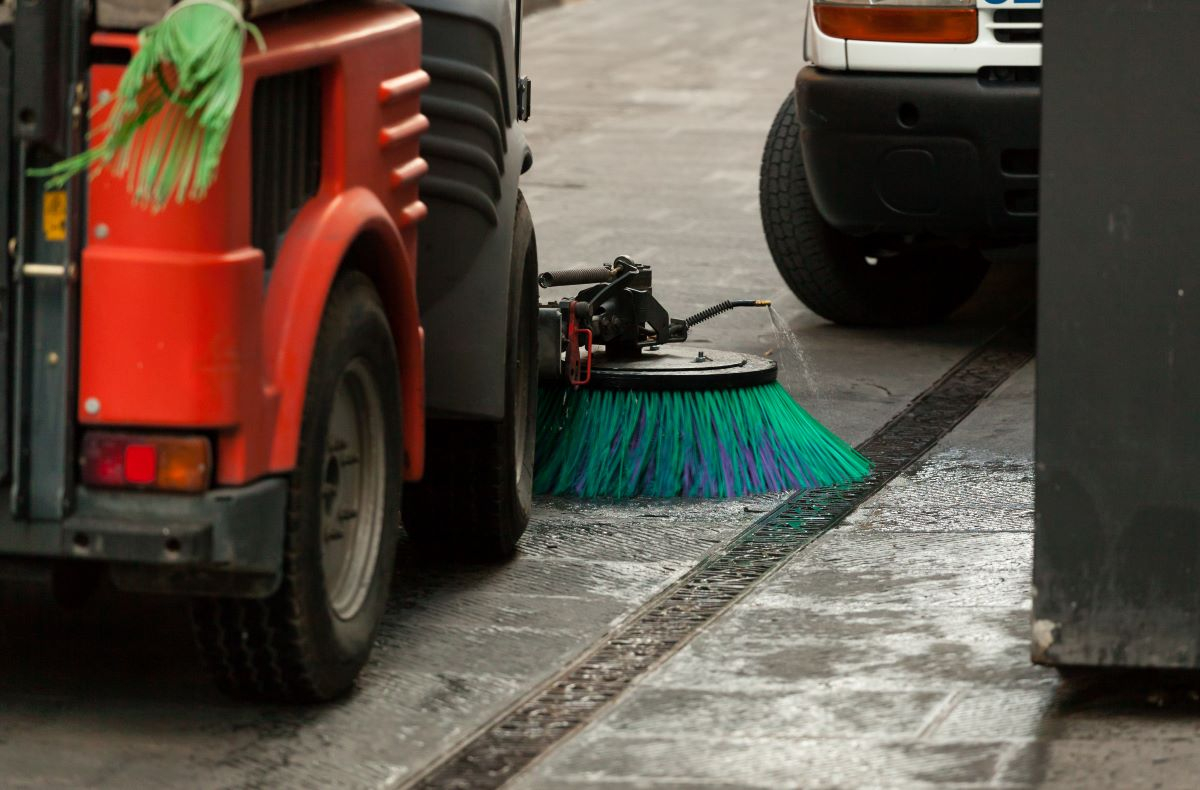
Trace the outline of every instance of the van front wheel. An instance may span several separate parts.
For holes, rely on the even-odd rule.
[[[989,270],[990,264],[976,249],[903,243],[893,239],[861,238],[846,235],[827,223],[818,211],[809,186],[801,149],[801,130],[793,95],[789,95],[779,112],[767,140],[760,175],[760,203],[762,223],[772,257],[786,284],[809,309],[827,320],[846,325],[890,327],[928,324],[940,321],[969,300]]]

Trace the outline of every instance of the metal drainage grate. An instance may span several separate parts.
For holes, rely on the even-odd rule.
[[[500,787],[566,737],[579,730],[640,677],[679,650],[698,631],[796,553],[842,521],[850,513],[928,451],[1033,356],[1032,319],[1024,317],[964,360],[859,448],[876,464],[869,479],[848,487],[801,492],[764,517],[653,600],[637,616],[437,764],[409,783],[407,787],[470,790]]]

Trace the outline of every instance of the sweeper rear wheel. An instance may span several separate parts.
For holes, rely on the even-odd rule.
[[[810,310],[835,323],[866,326],[912,326],[939,321],[965,303],[977,290],[990,266],[977,250],[895,243],[891,240],[852,237],[835,229],[820,215],[810,190],[801,151],[801,127],[797,118],[794,95],[788,95],[769,134],[763,158],[760,185],[761,216],[770,251],[780,273],[792,291]]]
[[[366,276],[351,271],[339,277],[330,296],[319,333],[306,394],[296,471],[292,474],[282,582],[277,592],[265,600],[200,599],[193,603],[194,632],[203,655],[220,688],[237,697],[286,702],[317,702],[337,697],[350,688],[368,656],[387,601],[398,538],[403,444],[398,369],[393,339],[378,295]]]
[[[426,481],[411,488],[406,500],[405,528],[415,542],[471,560],[504,560],[512,555],[529,521],[532,505],[537,394],[537,355],[536,320],[538,260],[532,218],[523,197],[518,198],[511,268],[513,278],[509,308],[507,353],[506,414],[501,422],[435,421],[429,427]]]

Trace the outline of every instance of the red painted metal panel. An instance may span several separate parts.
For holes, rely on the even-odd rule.
[[[420,93],[429,78],[420,68],[421,20],[409,8],[361,6],[353,9],[317,8],[263,24],[269,50],[247,49],[245,88],[220,173],[209,196],[201,204],[173,205],[156,215],[132,205],[124,182],[104,174],[93,181],[89,196],[89,242],[84,254],[81,325],[80,402],[99,401],[98,413],[79,412],[83,424],[212,429],[219,432],[217,468],[221,484],[239,484],[294,465],[310,359],[327,292],[348,248],[363,234],[374,254],[368,267],[390,316],[402,370],[408,479],[421,475],[424,429],[423,345],[415,294],[416,223],[427,213],[418,196]],[[251,246],[251,99],[257,79],[313,67],[324,69],[323,171],[320,189],[289,230],[265,292],[262,253]],[[93,97],[116,88],[120,66],[100,65],[93,68]],[[136,37],[103,33],[93,42],[98,46],[136,48]],[[387,146],[380,146],[381,136],[398,130]]]

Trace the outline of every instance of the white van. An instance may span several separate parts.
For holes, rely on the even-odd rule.
[[[769,134],[761,174],[762,220],[772,255],[787,284],[810,309],[833,322],[857,325],[894,326],[936,322],[966,302],[987,272],[992,251],[1036,243],[1038,206],[1042,0],[809,0],[804,43],[805,63]]]

